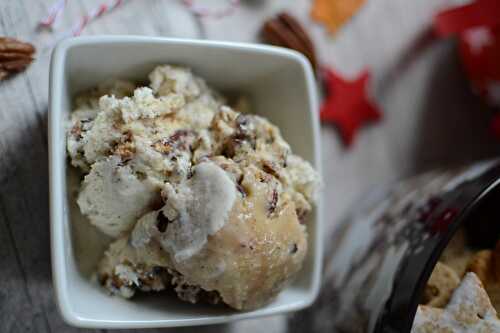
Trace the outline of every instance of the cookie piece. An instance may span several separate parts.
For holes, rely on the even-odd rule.
[[[442,307],[447,304],[453,292],[460,283],[460,279],[456,272],[446,265],[438,261],[428,281],[424,291],[423,304],[434,307]]]
[[[413,325],[411,332],[414,333],[452,333],[478,332],[487,333],[500,332],[500,322],[497,317],[497,313],[491,302],[478,277],[474,273],[470,272],[465,275],[459,286],[454,292],[448,304],[444,309],[423,305],[419,306]]]
[[[454,270],[460,278],[463,277],[467,270],[467,266],[472,257],[474,253],[468,249],[466,241],[466,234],[464,229],[459,229],[455,234],[443,252],[439,260]]]
[[[493,251],[492,255],[493,273],[497,281],[500,281],[500,239],[496,244],[496,246],[494,250]]]
[[[499,242],[494,250],[486,250],[480,251],[473,257],[468,266],[467,270],[475,273],[483,283],[493,305],[497,311],[500,311],[500,246]]]
[[[470,261],[467,267],[467,271],[475,273],[484,285],[488,285],[490,281],[494,280],[493,263],[493,251],[489,250],[484,250],[477,252],[474,256]]]

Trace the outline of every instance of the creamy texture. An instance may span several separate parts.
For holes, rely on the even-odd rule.
[[[273,214],[269,214],[269,187],[263,184],[260,179],[263,175],[259,170],[249,167],[244,172],[242,184],[247,194],[245,198],[239,198],[232,211],[227,225],[212,237],[200,253],[189,260],[174,264],[175,268],[188,279],[190,283],[203,286],[205,290],[217,290],[225,303],[237,309],[253,309],[264,305],[277,295],[287,283],[300,269],[307,251],[307,238],[304,226],[299,223],[293,203],[285,198],[279,200]]]
[[[221,300],[237,309],[256,308],[272,300],[300,269],[307,250],[307,233],[300,221],[311,211],[318,185],[318,176],[309,163],[294,155],[277,128],[260,116],[239,113],[224,104],[224,100],[186,67],[158,66],[149,76],[150,87],[139,87],[130,82],[120,81],[105,84],[77,98],[68,129],[67,148],[72,164],[85,174],[77,199],[81,211],[99,230],[115,239],[99,264],[98,273],[101,283],[111,291],[130,298],[137,290],[147,291],[173,288],[182,299],[192,302],[204,299],[214,303]]]
[[[194,176],[178,186],[176,191],[169,183],[165,185],[164,192],[168,200],[162,212],[170,221],[177,220],[177,223],[171,223],[166,230],[165,235],[159,240],[162,247],[170,253],[177,262],[189,258],[200,251],[207,241],[207,237],[213,235],[225,225],[230,211],[236,199],[236,186],[224,171],[218,166],[211,162],[204,162],[197,165],[193,170]]]
[[[129,166],[120,166],[121,161],[117,156],[113,156],[93,164],[90,171],[83,180],[77,202],[83,214],[89,217],[90,221],[106,234],[110,236],[115,237],[130,229],[140,216],[145,213],[154,200],[158,197],[157,191],[157,187],[146,179],[142,181],[138,179]]]
[[[304,226],[299,223],[293,202],[284,199],[279,201],[274,214],[269,214],[269,187],[260,180],[266,175],[257,168],[249,167],[243,173],[242,185],[247,193],[244,198],[239,194],[230,212],[228,221],[221,229],[208,239],[206,245],[194,255],[179,262],[171,256],[163,256],[162,241],[167,233],[159,230],[157,218],[161,211],[149,213],[138,222],[130,237],[117,240],[100,267],[101,274],[121,277],[116,270],[117,264],[126,260],[128,265],[132,267],[141,266],[142,272],[154,273],[154,267],[170,267],[181,274],[188,286],[200,286],[206,291],[217,291],[224,302],[237,309],[252,309],[264,305],[282,289],[290,278],[299,271],[307,251],[307,239]],[[145,283],[135,284],[136,278],[118,280],[129,287],[122,286],[122,295],[127,296],[138,286]],[[163,258],[169,262],[163,265],[159,264],[158,258]]]
[[[236,186],[226,173],[214,163],[207,161],[199,164],[193,168],[193,176],[185,182],[178,185],[176,189],[169,184],[165,184],[163,193],[168,199],[164,207],[158,211],[154,211],[143,216],[137,223],[131,235],[131,244],[135,247],[143,246],[150,242],[153,236],[161,234],[157,232],[160,217],[165,220],[165,230],[158,239],[161,246],[166,251],[177,261],[182,261],[191,257],[200,251],[207,241],[207,237],[213,235],[227,223],[229,213],[236,199]]]

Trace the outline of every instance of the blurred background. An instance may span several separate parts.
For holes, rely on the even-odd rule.
[[[437,167],[456,165],[497,155],[500,151],[496,130],[494,96],[485,94],[473,78],[462,47],[463,34],[441,36],[435,33],[434,23],[437,13],[465,1],[439,0],[403,1],[397,0],[228,0],[127,0],[119,1],[85,0],[0,0],[0,37],[9,37],[32,44],[36,49],[31,63],[12,68],[5,65],[0,38],[0,77],[5,76],[0,82],[0,227],[0,274],[0,332],[81,332],[64,324],[57,311],[52,294],[50,271],[47,160],[47,127],[48,73],[51,50],[57,41],[73,35],[125,34],[262,43],[288,44],[262,34],[265,23],[284,11],[294,18],[310,38],[318,65],[317,78],[321,100],[328,101],[332,93],[326,73],[332,72],[348,85],[365,72],[370,74],[361,94],[343,109],[344,117],[322,117],[321,138],[326,226],[330,232],[348,209],[355,206],[359,195],[378,184],[406,177]],[[287,332],[287,323],[285,315],[210,327],[174,329],[179,332]],[[500,42],[493,34],[478,32],[470,49],[475,56]],[[366,101],[378,112],[378,117],[357,117],[357,98]],[[352,142],[346,137],[345,126],[352,119],[360,125],[352,131]],[[304,50],[292,42],[285,46]],[[292,33],[278,29],[278,35]],[[149,331],[174,332],[166,329]],[[330,110],[325,102],[325,115]]]

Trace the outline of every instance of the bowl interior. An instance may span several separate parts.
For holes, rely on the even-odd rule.
[[[136,327],[207,324],[298,309],[307,305],[311,302],[317,288],[320,265],[320,250],[318,245],[319,221],[317,212],[312,213],[307,223],[309,235],[309,252],[303,269],[297,279],[274,302],[263,308],[252,312],[236,312],[226,308],[187,304],[177,300],[175,296],[162,297],[145,295],[131,301],[109,296],[101,289],[91,283],[88,277],[101,253],[107,240],[85,223],[73,201],[75,178],[67,164],[64,134],[64,122],[72,108],[72,99],[77,93],[92,87],[106,79],[117,78],[146,81],[148,73],[157,65],[169,63],[184,65],[192,68],[194,73],[206,79],[207,83],[222,92],[242,93],[249,97],[253,112],[266,117],[279,127],[295,153],[310,161],[319,169],[318,148],[314,131],[315,125],[311,109],[315,104],[303,65],[293,54],[276,52],[269,48],[259,48],[180,41],[108,38],[93,39],[89,38],[61,46],[63,72],[61,79],[62,95],[51,108],[52,117],[58,117],[61,121],[53,123],[52,134],[55,138],[56,145],[53,149],[52,164],[63,173],[60,186],[62,193],[62,216],[64,263],[55,263],[54,273],[65,275],[57,287],[65,296],[67,311],[72,317],[73,323],[82,326],[115,327]]]

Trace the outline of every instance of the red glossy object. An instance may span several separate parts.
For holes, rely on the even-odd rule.
[[[365,123],[377,121],[381,119],[381,115],[374,103],[369,98],[367,92],[367,87],[370,77],[370,72],[366,70],[353,80],[346,79],[329,69],[325,69],[324,72],[326,88],[326,97],[321,107],[320,114],[321,121],[331,123],[338,127],[344,143],[348,146],[352,144],[358,131]]]
[[[500,0],[477,0],[469,4],[445,10],[436,15],[434,25],[437,35],[443,37],[454,35],[458,36],[460,60],[475,92],[487,101],[492,106],[500,107]]]
[[[500,25],[494,28],[482,27],[467,30],[459,36],[459,51],[463,67],[473,87],[479,95],[486,99],[489,104],[500,107]]]
[[[435,16],[434,27],[437,34],[442,37],[457,34],[465,31],[468,29],[481,26],[495,26],[500,25],[500,1],[496,0],[478,0],[466,5],[456,7],[442,11]]]

